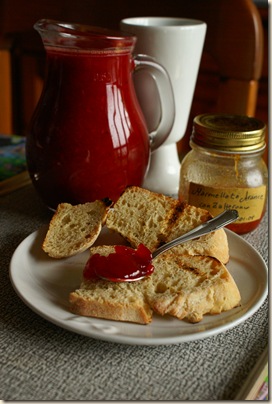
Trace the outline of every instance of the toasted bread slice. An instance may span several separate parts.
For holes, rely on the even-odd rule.
[[[167,196],[149,191],[139,187],[133,186],[126,189],[117,201],[107,217],[106,224],[108,228],[116,231],[120,234],[135,248],[142,242],[152,252],[161,245],[174,239],[182,235],[212,218],[211,214],[207,210],[189,205]],[[192,255],[206,255],[215,257],[224,263],[227,263],[229,259],[229,251],[227,237],[223,228],[194,240],[189,241],[175,248],[178,253],[188,253]]]
[[[151,322],[153,311],[150,306],[145,300],[141,281],[131,282],[123,282],[117,283],[104,280],[85,280],[83,279],[79,289],[71,293],[69,298],[71,305],[71,310],[74,314],[91,317],[95,317],[120,321],[124,321],[145,324]],[[114,246],[98,246],[91,248],[91,255],[96,253],[107,256],[109,254],[114,252]]]
[[[216,258],[225,264],[229,261],[229,249],[227,237],[225,230],[222,228],[202,236],[196,239],[185,242],[174,248],[172,251],[180,254],[185,253],[183,254],[210,256]],[[184,234],[201,224],[212,218],[209,212],[200,208],[186,204],[179,204],[182,208],[176,211],[173,222],[168,223],[168,227],[165,233],[164,242],[167,243]]]
[[[136,186],[132,186],[127,188],[114,205],[106,220],[107,227],[118,232],[135,248],[141,243],[145,244],[153,252],[161,243],[164,236],[162,233],[167,226],[168,220],[168,216],[174,211],[178,201],[162,194],[158,194]]]
[[[156,258],[153,262],[155,269],[151,275],[141,280],[133,282],[123,282],[117,283],[104,280],[87,280],[83,279],[80,288],[71,293],[69,298],[72,312],[79,315],[122,321],[133,322],[141,324],[151,323],[153,310],[161,315],[169,314],[181,320],[185,319],[193,323],[201,321],[205,314],[217,314],[235,307],[240,304],[240,293],[231,275],[223,264],[215,258],[204,256],[195,256],[179,254],[170,250]],[[106,256],[114,251],[114,246],[100,246],[91,248],[91,254],[97,253]]]
[[[156,269],[152,275],[152,287],[146,295],[147,300],[154,311],[162,315],[169,314],[180,319],[186,319],[190,322],[195,323],[201,321],[204,314],[218,314],[222,312],[227,311],[239,305],[241,297],[237,286],[234,280],[224,264],[212,257],[204,256],[192,256],[184,254],[177,254],[173,251],[169,251],[158,257],[155,264]]]
[[[98,201],[73,206],[73,205],[66,203],[59,204],[55,213],[50,222],[48,230],[42,246],[43,250],[50,256],[54,258],[62,258],[71,256],[84,251],[89,248],[95,241],[100,233],[101,229],[105,222],[108,211],[112,201],[106,200],[96,200]]]

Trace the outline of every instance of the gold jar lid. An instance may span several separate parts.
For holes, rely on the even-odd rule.
[[[266,145],[265,138],[266,125],[262,121],[255,118],[241,115],[219,114],[203,114],[195,117],[193,123],[193,130],[191,140],[196,144],[202,147],[228,153],[248,153],[264,149]]]

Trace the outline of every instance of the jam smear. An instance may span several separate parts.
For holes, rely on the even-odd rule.
[[[152,255],[148,248],[141,243],[136,250],[125,246],[115,246],[115,252],[108,255],[109,256],[104,256],[97,254],[92,255],[87,262],[83,272],[83,277],[88,280],[104,278],[113,282],[131,281],[136,280],[140,277],[148,276],[151,275],[154,270],[154,266],[152,264]]]

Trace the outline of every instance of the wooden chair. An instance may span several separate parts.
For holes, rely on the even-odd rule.
[[[123,0],[59,0],[0,0],[0,132],[25,134],[31,116],[40,94],[44,70],[44,54],[41,41],[32,27],[39,18],[50,18],[118,29],[120,19],[127,17],[150,15],[196,18],[207,22],[207,32],[200,69],[186,135],[178,145],[182,157],[189,149],[189,139],[193,117],[203,112],[222,112],[255,115],[258,92],[258,83],[262,72],[263,52],[263,27],[258,10],[251,0],[159,0],[155,2],[150,0],[138,0],[134,2]]]

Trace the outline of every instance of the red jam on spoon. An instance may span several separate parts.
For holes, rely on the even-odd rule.
[[[154,270],[154,266],[152,264],[152,255],[148,248],[141,243],[136,250],[125,246],[115,246],[115,252],[108,255],[109,256],[104,256],[97,254],[92,255],[87,262],[83,272],[84,279],[102,278],[114,282],[122,282],[139,280],[139,278],[145,277],[151,275]]]

